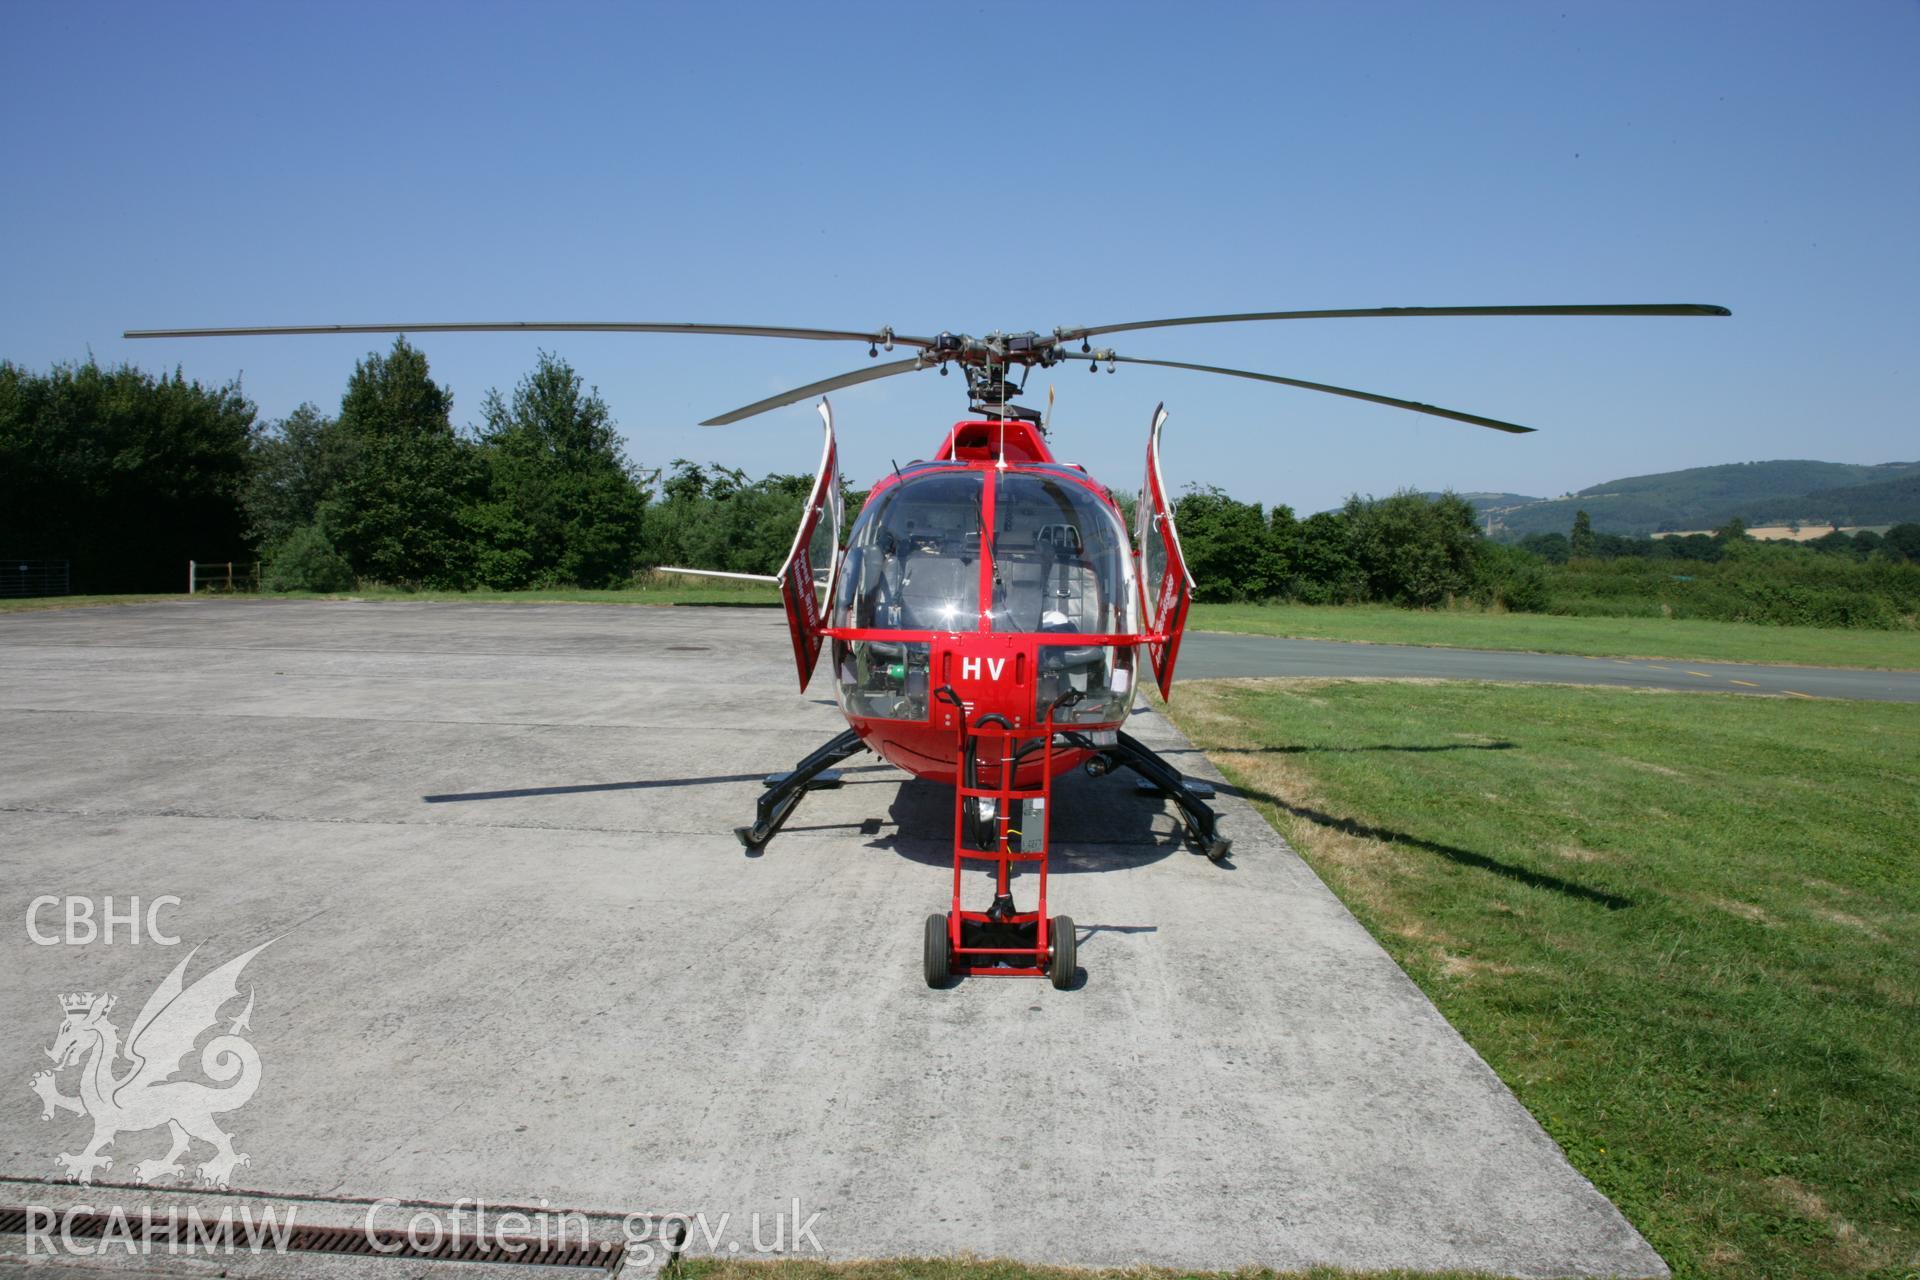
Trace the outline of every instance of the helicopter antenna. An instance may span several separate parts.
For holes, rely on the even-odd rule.
[[[1056,327],[1051,333],[994,331],[981,339],[944,330],[930,337],[900,335],[889,326],[874,330],[822,329],[778,326],[651,322],[511,322],[323,325],[137,330],[124,333],[128,339],[235,337],[275,335],[458,332],[605,332],[767,337],[819,341],[857,341],[868,346],[870,358],[901,345],[915,351],[910,358],[876,364],[800,386],[706,420],[701,425],[724,425],[835,390],[900,374],[958,365],[966,381],[971,409],[992,420],[1021,419],[1048,428],[1053,394],[1045,414],[1010,402],[1035,367],[1050,368],[1070,358],[1086,358],[1092,371],[1105,362],[1110,373],[1123,363],[1230,376],[1339,396],[1511,433],[1530,433],[1534,428],[1405,399],[1279,375],[1207,364],[1124,355],[1091,345],[1092,336],[1146,329],[1267,321],[1349,318],[1494,317],[1727,317],[1732,312],[1714,304],[1609,304],[1373,308],[1275,311],[1188,316],[1080,327]],[[1010,392],[1007,372],[1017,366],[1024,372]]]

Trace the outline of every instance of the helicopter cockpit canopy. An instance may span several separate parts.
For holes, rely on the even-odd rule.
[[[922,470],[877,493],[863,509],[850,534],[831,619],[834,626],[894,630],[974,631],[979,622],[980,515],[985,484],[979,471]]]
[[[1105,635],[1135,632],[1137,593],[1127,535],[1114,510],[1077,479],[1024,472],[996,474],[992,537],[983,538],[986,476],[980,471],[940,469],[910,472],[875,496],[852,527],[831,621],[837,627],[968,632],[980,629],[983,547],[992,564],[988,627],[993,632]]]
[[[1115,510],[1073,468],[1048,466],[991,472],[933,464],[911,467],[873,496],[853,526],[836,588],[830,624],[842,628],[965,634],[982,630],[982,575],[987,581],[986,631],[1044,636],[1035,655],[1034,718],[1070,689],[1081,699],[1059,713],[1061,723],[1105,723],[1125,718],[1132,682],[1134,646],[1122,639],[1138,633],[1138,593],[1128,535]],[[853,638],[835,641],[835,661],[843,708],[853,715],[892,719],[926,719],[930,640]],[[991,532],[985,528],[991,483]]]
[[[1115,511],[1077,479],[1024,472],[997,474],[992,547],[996,568],[990,621],[993,632],[1102,635],[1134,632],[1137,596],[1127,535]]]

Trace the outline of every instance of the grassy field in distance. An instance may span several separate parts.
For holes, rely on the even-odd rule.
[[[1894,631],[1782,626],[1686,619],[1573,617],[1553,615],[1444,610],[1420,611],[1385,605],[1332,606],[1195,603],[1187,626],[1191,629],[1345,641],[1605,656],[1892,669],[1920,669],[1920,630]]]
[[[450,591],[367,587],[339,593],[226,593],[206,592],[190,597],[183,592],[170,595],[66,596],[0,600],[0,613],[171,601],[183,603],[208,599],[263,601],[297,599],[543,604],[548,603],[587,603],[643,605],[706,605],[779,606],[778,590],[770,584],[661,575],[648,584],[630,588],[603,590],[572,588],[506,591]]]
[[[1904,1275],[1920,1265],[1920,884],[1913,835],[1920,827],[1920,711],[1910,706],[1522,686],[1217,680],[1181,685],[1170,709],[1175,720],[1265,814],[1421,986],[1598,1187],[1613,1199],[1682,1277]]]
[[[34,612],[53,609],[102,607],[129,604],[140,604],[187,598],[183,592],[170,595],[151,594],[147,595],[80,595],[14,598],[0,599],[0,614]]]

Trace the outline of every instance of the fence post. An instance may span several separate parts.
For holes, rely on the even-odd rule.
[[[195,590],[196,578],[196,562],[190,559],[189,564],[188,594],[193,594]]]

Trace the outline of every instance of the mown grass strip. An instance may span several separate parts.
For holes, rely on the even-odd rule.
[[[1183,684],[1170,708],[1176,721],[1256,804],[1432,998],[1570,1155],[1684,1277],[1905,1275],[1920,1263],[1920,858],[1920,707],[1821,700],[1498,685],[1221,681]]]
[[[0,613],[162,602],[192,603],[206,600],[267,601],[297,599],[528,604],[572,603],[665,606],[728,605],[778,608],[780,595],[772,585],[691,579],[670,579],[663,576],[651,585],[613,590],[569,588],[515,591],[439,591],[372,586],[341,593],[202,593],[198,594],[41,597],[0,601]]]
[[[1877,669],[1920,669],[1920,632],[1780,626],[1684,619],[1580,617],[1459,610],[1413,610],[1381,605],[1331,606],[1196,603],[1193,607],[1189,628],[1302,638],[1570,654],[1587,656],[1835,666]]]

